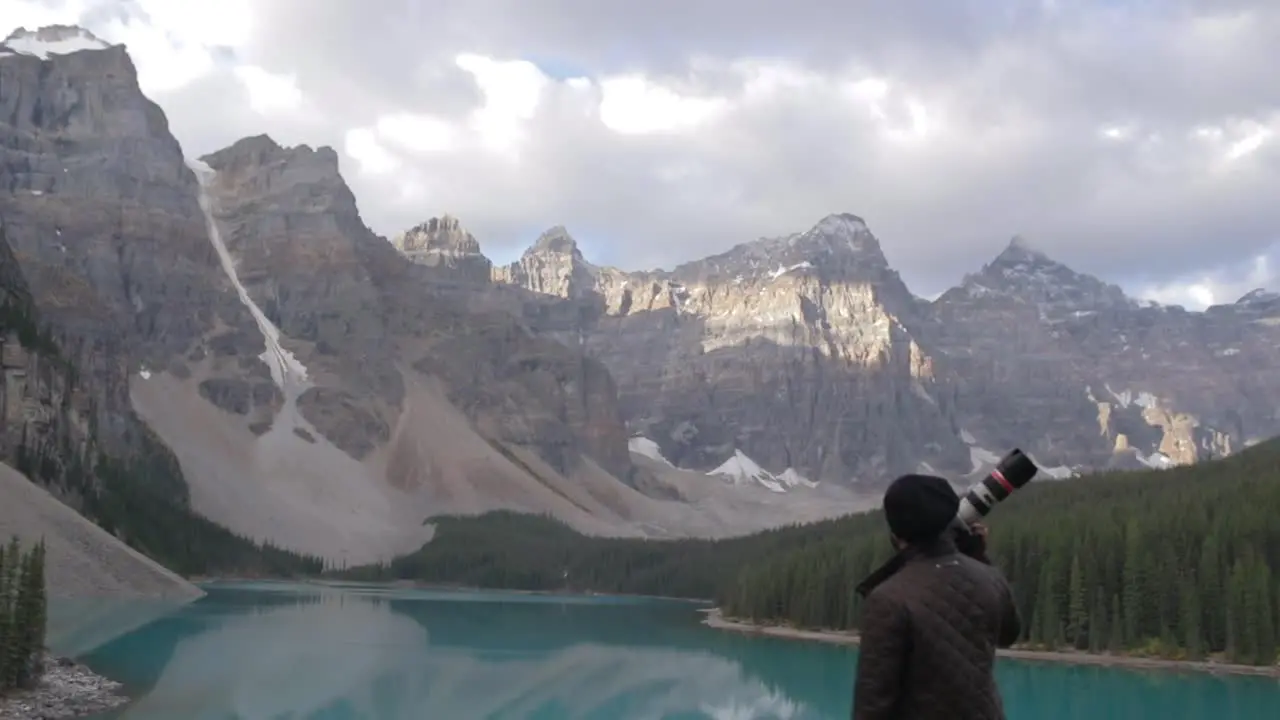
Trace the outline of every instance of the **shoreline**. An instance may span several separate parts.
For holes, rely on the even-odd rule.
[[[1220,675],[1280,678],[1280,666],[1251,666],[1208,661],[1194,661],[1172,660],[1125,655],[1096,654],[1079,651],[1049,651],[1012,648],[997,650],[997,657],[1024,661],[1095,666],[1127,669],[1193,672]],[[790,640],[857,646],[860,637],[853,631],[808,630],[778,625],[761,625],[725,618],[718,607],[702,611],[705,615],[702,624],[718,630]]]
[[[650,600],[708,606],[712,604],[711,600],[669,596],[603,592],[599,591],[566,589],[538,590],[510,588],[486,587],[405,579],[379,580],[351,580],[340,578],[314,577],[284,578],[211,577],[189,577],[190,582],[200,586],[222,583],[270,583],[293,584],[326,587],[351,585],[403,589],[453,592],[498,593],[528,596],[579,598],[608,598]]]
[[[120,708],[133,700],[126,695],[122,684],[97,673],[80,662],[46,653],[43,658],[44,671],[37,685],[31,689],[15,691],[0,697],[0,720],[66,720],[93,715]]]

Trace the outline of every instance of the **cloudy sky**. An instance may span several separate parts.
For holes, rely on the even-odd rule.
[[[914,291],[931,297],[995,255],[1016,232],[1064,262],[1154,299],[1194,307],[1233,300],[1256,286],[1280,289],[1280,136],[1280,1],[1256,0],[543,0],[0,0],[0,18],[13,26],[76,22],[131,49],[144,90],[163,107],[187,153],[198,155],[263,131],[284,143],[335,146],[368,224],[385,236],[445,211],[459,216],[496,261],[512,260],[546,226],[566,224],[592,260],[629,268],[666,267],[755,238],[802,230],[832,211],[864,216]]]

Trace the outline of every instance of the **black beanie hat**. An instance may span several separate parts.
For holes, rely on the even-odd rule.
[[[957,514],[959,507],[959,498],[950,484],[944,478],[926,475],[908,474],[897,478],[886,491],[883,502],[886,519],[893,534],[905,542],[916,543],[932,539],[942,534]]]

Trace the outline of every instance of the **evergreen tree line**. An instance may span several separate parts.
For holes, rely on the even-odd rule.
[[[43,543],[24,550],[15,536],[7,546],[0,546],[0,694],[12,689],[30,687],[38,680],[42,670],[41,662],[47,622],[47,606],[44,573],[45,551]]]
[[[1221,460],[1168,470],[1102,473],[1062,482],[1036,480],[991,513],[991,556],[1010,579],[1024,621],[1022,644],[1044,648],[1133,653],[1185,659],[1219,656],[1236,663],[1276,663],[1280,628],[1280,526],[1273,517],[1280,504],[1280,440],[1272,440]],[[474,587],[639,594],[714,599],[727,615],[757,622],[843,630],[856,630],[860,609],[853,587],[893,554],[882,514],[878,511],[805,525],[795,525],[727,540],[640,540],[585,537],[549,518],[501,511],[467,518],[435,518],[435,538],[415,553],[380,564],[344,570],[333,575],[355,580],[410,580]]]
[[[1125,653],[1194,660],[1215,656],[1234,663],[1270,665],[1280,661],[1280,523],[1274,517],[1280,505],[1280,442],[1273,441],[1222,460],[1162,471],[1100,474],[1060,483],[1032,484],[992,512],[990,556],[1011,581],[1023,621],[1022,643],[1032,647]],[[719,598],[726,614],[758,622],[847,630],[857,629],[859,601],[852,587],[891,554],[884,530],[865,538],[825,541],[745,568]]]

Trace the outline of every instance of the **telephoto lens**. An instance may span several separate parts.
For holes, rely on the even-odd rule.
[[[1007,454],[983,480],[973,485],[962,495],[957,520],[967,528],[986,516],[994,506],[1001,502],[1032,480],[1039,470],[1034,462],[1017,448]]]

